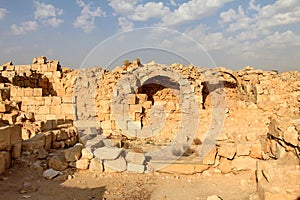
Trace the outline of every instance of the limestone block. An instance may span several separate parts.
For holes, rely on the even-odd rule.
[[[210,165],[211,165],[215,164],[215,161],[217,153],[217,149],[215,146],[208,154],[203,157],[203,164]]]
[[[138,103],[141,105],[148,100],[148,98],[147,94],[137,94]]]
[[[15,97],[19,96],[17,87],[11,87],[10,91],[10,95],[11,97]]]
[[[169,164],[165,163],[161,166],[160,166],[161,164],[150,163],[152,164],[149,164],[155,166],[155,169],[160,172],[170,173],[187,174],[191,174],[200,173],[208,169],[209,167],[209,165],[197,164],[176,163]]]
[[[57,105],[53,106],[50,106],[50,114],[58,115],[61,114],[62,108],[61,110],[61,105]]]
[[[295,128],[294,126],[289,126],[291,127],[288,127],[286,131],[283,134],[284,141],[286,141],[288,143],[292,144],[293,146],[297,146],[298,144],[298,133]]]
[[[0,127],[0,150],[10,150],[11,148],[11,130],[9,126],[5,126],[7,127]]]
[[[45,121],[46,119],[46,118],[44,114],[40,115],[38,114],[36,115],[35,116],[35,120],[38,121]]]
[[[96,158],[92,158],[94,159],[91,159],[89,166],[89,170],[92,172],[102,172],[103,170],[103,168],[102,161]]]
[[[250,153],[251,148],[251,144],[249,143],[240,143],[238,144],[237,145],[237,155],[240,156],[248,156]]]
[[[62,99],[62,103],[71,104],[75,103],[75,100],[73,96],[63,96]]]
[[[127,164],[124,158],[122,157],[120,157],[114,160],[105,160],[103,161],[104,167],[104,171],[107,172],[121,172],[126,170],[127,168]]]
[[[70,162],[79,160],[79,159],[81,156],[82,144],[76,144],[76,145],[70,148],[65,150],[65,157],[67,162]]]
[[[11,132],[10,136],[11,144],[13,145],[21,142],[22,140],[22,126],[21,124],[18,124],[10,126],[10,130],[11,128],[10,132]]]
[[[22,149],[23,151],[27,151],[31,152],[35,150],[44,148],[45,144],[45,135],[43,134],[38,134],[33,137],[29,139],[22,142]]]
[[[101,128],[104,130],[111,130],[112,129],[112,125],[111,121],[102,121],[101,124]]]
[[[31,69],[37,71],[37,72],[41,71],[41,66],[38,64],[32,64],[31,67]]]
[[[24,88],[18,88],[17,91],[18,94],[17,95],[21,97],[22,97],[26,96],[24,94]]]
[[[60,156],[54,156],[50,158],[48,164],[50,169],[51,168],[55,170],[61,171],[65,170],[68,166],[68,164],[65,158],[66,157]]]
[[[238,156],[234,158],[231,163],[231,166],[233,170],[250,170],[255,171],[256,169],[256,164],[257,160],[247,156]]]
[[[2,162],[5,162],[3,163],[5,164],[2,163],[3,166],[4,164],[4,170],[5,169],[6,169],[10,168],[11,164],[11,157],[10,152],[6,151],[0,151],[0,163],[1,161],[1,156],[3,158]],[[1,169],[0,170],[1,172]],[[1,163],[0,164],[1,165]],[[1,166],[0,167],[1,168]]]
[[[130,105],[129,110],[131,113],[137,112],[142,113],[142,105],[137,104],[135,105]]]
[[[150,109],[152,105],[152,101],[147,101],[143,103],[143,107],[146,109]]]
[[[15,66],[13,65],[8,65],[6,68],[7,71],[14,71],[15,70]]]
[[[50,180],[61,174],[60,172],[51,168],[49,169],[48,169],[43,172],[43,177],[48,180]]]
[[[115,159],[121,154],[122,150],[122,149],[114,147],[109,147],[103,146],[105,147],[97,148],[94,152],[94,156],[102,160],[111,160]]]
[[[166,107],[166,111],[175,111],[176,109],[176,103],[174,102],[169,101],[168,103],[167,101]]]
[[[135,105],[137,103],[137,99],[135,94],[129,94],[127,95],[128,103],[128,104],[133,105]]]
[[[142,153],[128,152],[125,158],[127,162],[135,164],[140,164],[140,165],[144,164],[145,159],[145,155]]]
[[[129,163],[127,163],[127,171],[130,172],[140,173],[144,173],[145,169],[145,166],[141,164]]]
[[[56,115],[52,114],[47,114],[46,116],[46,120],[52,121],[50,120],[56,120]]]
[[[33,101],[34,99],[34,105],[39,106],[43,106],[45,102],[44,97],[34,97]]]
[[[5,172],[5,158],[2,154],[1,150],[0,153],[0,174],[4,172]]]
[[[17,159],[21,157],[22,145],[21,141],[20,143],[17,143],[13,145],[12,150],[12,158]]]
[[[225,174],[231,172],[231,161],[224,157],[221,157],[220,159],[220,163],[218,167],[218,168],[221,172]]]
[[[230,159],[233,159],[236,153],[236,145],[233,143],[222,143],[220,147],[219,146],[218,154],[223,157]]]
[[[41,115],[44,115],[50,114],[50,107],[48,106],[38,106],[37,109],[37,113]],[[45,115],[44,117],[46,119]]]
[[[85,148],[83,148],[81,154],[83,159],[87,159],[91,160],[93,158],[93,154],[89,149]]]
[[[76,168],[79,169],[85,170],[89,168],[89,163],[91,162],[87,159],[79,159],[81,160],[77,160],[76,163]]]
[[[36,97],[41,97],[42,95],[42,88],[34,88],[33,91],[33,96]]]
[[[27,97],[33,97],[33,89],[31,88],[24,88],[24,96]]]
[[[260,159],[262,159],[262,146],[260,142],[255,142],[257,143],[253,143],[251,147],[250,156],[250,157]]]
[[[73,117],[74,111],[73,104],[62,104],[61,106],[62,114],[69,115]]]
[[[61,105],[62,101],[61,97],[51,97],[51,105]]]
[[[47,149],[47,151],[51,149],[52,139],[53,133],[51,132],[47,132],[43,133],[45,136],[45,146],[44,147],[46,151]]]

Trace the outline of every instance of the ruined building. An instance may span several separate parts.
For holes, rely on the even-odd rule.
[[[294,178],[300,175],[299,167],[300,145],[300,71],[284,72],[258,70],[248,66],[241,70],[233,71],[225,68],[207,69],[199,67],[174,64],[167,66],[154,63],[142,64],[138,61],[132,63],[126,62],[126,67],[117,67],[111,71],[100,68],[92,68],[73,70],[61,67],[60,62],[48,60],[44,57],[38,57],[29,65],[14,65],[10,62],[0,66],[0,117],[1,122],[0,133],[0,173],[4,172],[22,157],[39,160],[38,164],[43,169],[45,177],[51,179],[67,168],[109,172],[124,171],[143,173],[156,171],[172,173],[193,174],[214,168],[224,174],[241,170],[251,170],[256,173],[258,190],[262,196],[287,194],[292,198],[297,197],[300,183]],[[283,176],[295,181],[288,186],[289,195],[285,189],[275,191],[273,185],[280,187],[280,181]]]

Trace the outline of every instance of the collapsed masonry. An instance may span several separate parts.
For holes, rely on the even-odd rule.
[[[7,169],[22,156],[30,156],[37,160],[37,164],[47,172],[48,168],[61,171],[69,167],[74,168],[101,171],[130,171],[142,173],[155,170],[164,172],[189,174],[200,173],[210,168],[226,173],[242,170],[257,170],[264,175],[259,177],[266,196],[272,181],[264,185],[263,180],[267,173],[267,161],[276,161],[291,154],[299,165],[300,134],[300,73],[256,70],[250,67],[237,71],[220,68],[209,70],[203,68],[178,64],[167,66],[151,63],[142,65],[138,61],[124,67],[117,67],[112,71],[96,68],[73,70],[61,67],[58,61],[49,61],[44,57],[34,58],[32,65],[14,65],[10,62],[1,66],[1,99],[0,109],[1,117],[0,140],[0,173]],[[183,164],[182,160],[188,161],[189,164]],[[299,168],[292,173],[300,173]],[[203,154],[204,147],[208,147]]]

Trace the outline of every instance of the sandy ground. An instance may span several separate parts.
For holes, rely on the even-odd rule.
[[[45,180],[42,176],[42,171],[25,165],[17,164],[0,177],[0,200],[16,200],[20,199],[41,200],[89,200],[94,199],[98,200],[103,199],[151,199],[155,200],[174,199],[207,199],[208,196],[216,195],[224,199],[236,200],[249,199],[257,199],[255,195],[256,188],[255,171],[244,171],[237,173],[221,174],[212,170],[207,171],[202,174],[186,175],[182,175],[159,173],[135,174],[126,172],[122,173],[98,173],[86,171],[66,171],[61,175],[52,180]],[[24,182],[30,182],[37,191],[28,193],[21,194],[22,187]]]

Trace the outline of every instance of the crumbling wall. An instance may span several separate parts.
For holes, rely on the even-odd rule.
[[[2,126],[7,125],[12,128],[17,124],[21,124],[21,137],[24,141],[12,142],[10,148],[4,145],[8,140],[8,133],[2,135],[1,159],[8,159],[8,154],[13,158],[18,157],[12,154],[22,147],[24,152],[34,152],[38,149],[38,156],[45,159],[50,168],[61,171],[68,167],[101,171],[130,171],[142,173],[157,170],[170,173],[183,173],[188,174],[199,173],[209,169],[225,173],[242,170],[256,170],[256,162],[280,159],[288,152],[292,153],[295,157],[299,156],[299,107],[300,77],[299,72],[279,72],[258,70],[248,67],[234,72],[223,67],[210,70],[198,67],[175,64],[169,66],[160,66],[163,72],[152,70],[146,72],[147,66],[159,66],[153,63],[143,65],[139,62],[130,63],[123,67],[117,67],[112,71],[96,68],[73,70],[62,68],[58,61],[48,61],[43,57],[34,59],[33,65],[15,66],[10,63],[3,65],[0,79],[2,83],[1,97],[5,99],[0,106]],[[204,155],[200,154],[208,133],[212,127],[221,127],[220,132],[209,152]],[[168,145],[172,147],[167,151],[161,155],[177,161],[163,165],[161,160],[154,160],[148,152]],[[226,96],[218,102],[225,105],[223,110],[224,118],[215,118],[215,111],[214,95],[218,94],[225,90]],[[188,90],[195,95],[195,107],[184,108],[180,92]],[[47,155],[43,150],[49,151],[51,149],[61,149],[63,153],[55,155]],[[194,118],[199,119],[198,125],[193,119],[185,118],[182,113],[196,114]],[[150,120],[153,113],[161,117],[154,122]],[[172,80],[170,73],[177,73],[178,79]],[[186,135],[179,134],[182,127],[186,128]],[[182,160],[190,163],[182,166]],[[152,125],[153,129],[144,130]],[[120,96],[122,89],[126,91]],[[79,141],[84,145],[75,144]],[[74,120],[76,130],[72,125]],[[190,134],[196,130],[196,135]],[[174,146],[172,142],[180,145]]]

